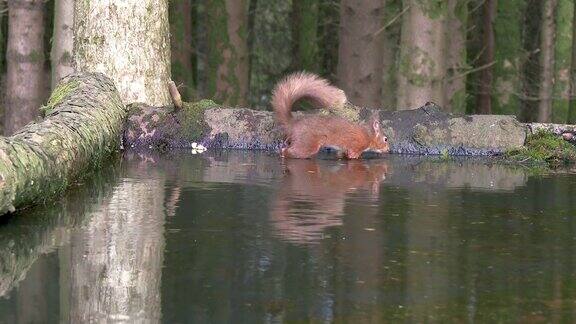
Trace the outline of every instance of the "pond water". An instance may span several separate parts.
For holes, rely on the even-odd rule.
[[[432,158],[389,156],[383,159],[363,161],[299,160],[280,161],[277,156],[264,153],[233,151],[202,154],[174,153],[160,157],[127,153],[123,159],[99,172],[95,178],[75,187],[60,201],[0,220],[0,323],[136,321],[176,323],[239,322],[383,322],[395,320],[418,322],[576,322],[576,174],[531,175],[528,170],[495,164],[487,160],[464,159],[444,161]]]

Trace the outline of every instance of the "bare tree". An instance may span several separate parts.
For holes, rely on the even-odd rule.
[[[462,72],[466,69],[467,23],[467,18],[468,14],[467,5],[467,1],[453,0],[448,0],[448,7],[447,23],[446,34],[446,48],[447,52],[446,57],[446,75],[444,107],[446,111],[463,113],[465,110],[466,86],[466,75]]]
[[[384,0],[342,0],[340,6],[340,36],[337,71],[338,85],[347,93],[349,101],[356,105],[372,107],[380,107],[382,102],[383,60],[382,62],[383,42]]]
[[[319,53],[318,25],[319,13],[319,0],[292,0],[292,46],[293,44],[292,68],[296,70],[305,70],[316,73],[320,64]]]
[[[44,98],[44,60],[44,0],[8,0],[8,25],[7,62],[6,106],[4,121],[4,134],[10,135],[20,128],[32,121],[38,114],[38,110]]]
[[[170,79],[170,55],[168,9],[168,0],[122,0],[111,3],[107,1],[76,1],[74,15],[83,19],[75,19],[74,30],[74,60],[78,71],[92,71],[101,72],[113,79],[125,104],[133,102],[142,102],[153,105],[165,105],[171,102],[167,84]]]
[[[570,98],[568,115],[567,119],[567,123],[573,124],[576,123],[576,5],[574,5],[572,27],[572,51],[570,73]]]
[[[183,90],[181,92],[185,100],[191,100],[194,96],[194,76],[193,53],[194,50],[192,42],[194,34],[192,20],[192,0],[179,0],[177,1],[170,1],[170,19],[172,70],[172,75],[175,82],[182,85]]]
[[[406,11],[403,17],[398,77],[398,109],[410,109],[418,107],[429,101],[433,101],[441,106],[444,106],[444,81],[446,73],[445,46],[445,31],[447,8],[447,1],[432,1],[404,0],[403,6]]]
[[[209,27],[207,36],[208,48],[208,62],[207,81],[208,95],[213,97],[218,101],[231,105],[246,105],[249,85],[249,61],[247,35],[249,0],[215,0],[207,2],[207,23]]]
[[[493,74],[493,70],[491,65],[494,60],[495,54],[494,21],[496,13],[496,0],[486,0],[483,5],[482,38],[482,64],[486,67],[481,70],[477,98],[476,112],[483,114],[492,114],[492,102]]]
[[[57,82],[65,76],[73,72],[74,70],[72,58],[73,44],[74,5],[74,0],[55,0],[54,17],[54,29],[53,34],[51,56],[52,78],[51,84],[53,89],[56,86]]]
[[[554,76],[555,46],[556,24],[556,16],[557,0],[544,0],[542,10],[541,27],[540,64],[541,69],[540,86],[538,94],[539,101],[538,108],[538,116],[537,120],[540,122],[549,122],[551,117],[552,109],[552,97],[554,85]]]

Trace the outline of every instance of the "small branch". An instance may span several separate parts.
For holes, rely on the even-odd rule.
[[[182,109],[183,105],[182,99],[180,94],[174,81],[170,80],[168,83],[169,92],[171,96],[174,106],[178,109]]]
[[[446,80],[449,82],[459,78],[461,78],[469,74],[477,72],[488,68],[492,66],[497,62],[495,61],[489,63],[473,69],[471,69],[463,73],[452,77]]]
[[[373,36],[376,36],[385,30],[389,27],[397,20],[408,10],[410,9],[410,6],[406,6],[403,10],[394,17],[385,25],[381,28],[375,32],[374,32]]]

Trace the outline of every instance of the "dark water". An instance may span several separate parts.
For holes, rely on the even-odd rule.
[[[400,321],[417,322],[576,322],[576,174],[565,173],[552,175],[530,175],[526,171],[478,160],[439,161],[414,157],[391,157],[363,162],[313,161],[287,161],[283,165],[276,156],[245,152],[211,153],[201,156],[174,154],[163,158],[130,154],[88,182],[76,187],[57,203],[0,221],[0,319],[0,323],[164,322],[168,323],[273,322],[346,322],[355,323]]]

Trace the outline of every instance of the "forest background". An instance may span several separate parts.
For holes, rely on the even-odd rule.
[[[513,114],[523,121],[576,123],[576,41],[575,8],[573,0],[272,0],[170,0],[169,5],[172,75],[186,101],[207,98],[226,105],[269,109],[270,92],[275,83],[287,73],[304,70],[322,75],[345,90],[351,103],[361,106],[391,110],[416,108],[428,101],[436,102],[448,112],[475,114]],[[73,70],[72,55],[65,50],[73,40],[69,22],[73,11],[74,0],[2,0],[0,4],[0,105],[5,134],[12,134],[20,125],[19,120],[34,118],[59,78]]]

